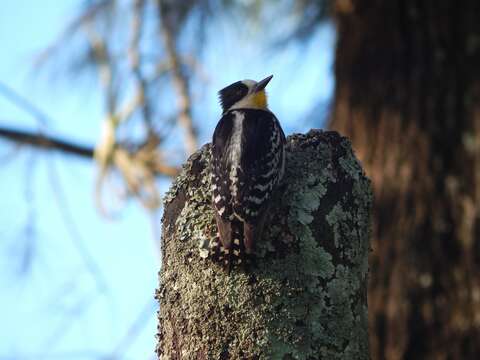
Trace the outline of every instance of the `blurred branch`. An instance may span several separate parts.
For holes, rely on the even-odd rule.
[[[165,146],[161,130],[165,133],[169,126],[170,106],[164,115],[160,110],[162,102],[157,101],[161,90],[163,74],[171,78],[171,90],[178,101],[173,124],[183,129],[183,147],[187,155],[197,150],[198,138],[192,116],[192,101],[189,89],[190,67],[193,74],[202,70],[193,56],[185,60],[178,51],[179,35],[188,17],[195,11],[205,13],[210,6],[208,2],[157,0],[130,0],[122,4],[114,0],[96,0],[85,2],[83,11],[65,30],[54,44],[47,49],[40,58],[41,62],[78,42],[84,45],[80,55],[70,56],[76,64],[79,58],[84,65],[81,70],[95,69],[104,99],[105,112],[101,136],[98,142],[91,148],[69,143],[63,140],[9,129],[0,135],[11,140],[47,149],[54,149],[91,158],[97,163],[96,200],[101,213],[108,214],[102,205],[102,193],[105,180],[121,178],[126,195],[133,195],[148,209],[158,209],[160,198],[155,180],[158,175],[176,176],[179,168],[165,164]],[[142,139],[136,138],[134,146],[129,146],[124,139],[128,140],[130,133],[124,130],[136,128],[140,121],[143,127]],[[149,54],[144,48],[144,40],[153,39],[154,51]],[[157,8],[154,17],[148,16],[151,5]],[[163,41],[163,51],[157,51],[159,38]],[[151,25],[156,24],[153,38],[149,37]],[[125,17],[130,20],[129,26],[125,27]]]
[[[81,318],[87,311],[93,307],[98,298],[98,294],[94,294],[89,296],[80,297],[71,305],[70,314],[66,313],[62,318],[60,322],[45,329],[45,336],[41,349],[53,349],[58,348],[62,341],[72,330],[76,323],[72,318]],[[52,359],[50,355],[45,357],[40,357],[43,359]],[[54,331],[49,331],[52,327]],[[26,359],[22,355],[21,359]],[[70,359],[70,357],[66,357],[65,359]]]
[[[31,146],[48,150],[60,151],[64,153],[89,158],[93,158],[93,147],[84,146],[55,137],[47,136],[39,133],[20,130],[10,128],[0,127],[0,136],[6,139],[17,143],[26,144]]]
[[[180,124],[184,129],[185,133],[185,141],[188,154],[195,152],[197,148],[197,134],[193,125],[193,121],[191,113],[191,101],[188,89],[188,80],[182,70],[181,63],[175,45],[173,19],[173,4],[163,0],[158,0],[160,24],[160,34],[163,40],[168,61],[171,67],[173,84],[178,96],[178,103],[179,109],[178,120]]]
[[[98,17],[100,17],[110,11],[115,3],[115,0],[102,0],[97,2],[89,2],[85,9],[79,10],[79,16],[69,23],[69,24],[55,41],[39,54],[35,61],[35,68],[37,68],[44,65],[58,53],[64,52],[66,47],[72,43],[72,38],[87,24],[92,22]]]
[[[152,318],[154,316],[157,305],[156,301],[152,297],[145,305],[141,310],[122,338],[121,338],[116,347],[112,352],[110,356],[107,357],[107,359],[120,359],[123,354],[127,353],[128,348],[133,344],[136,339]]]
[[[42,125],[46,125],[51,122],[50,118],[46,115],[32,103],[24,97],[19,94],[14,90],[5,84],[0,81],[0,94],[6,98],[18,107],[30,114]]]
[[[26,274],[31,268],[36,251],[37,241],[37,218],[36,205],[35,207],[36,199],[35,192],[33,188],[33,184],[35,176],[37,153],[31,152],[29,158],[25,163],[24,188],[24,200],[27,207],[27,215],[24,227],[22,240],[23,250],[21,255],[19,271],[20,274]]]
[[[127,51],[130,67],[136,82],[136,88],[137,96],[136,94],[137,103],[141,108],[143,118],[149,131],[151,131],[152,122],[150,104],[146,98],[149,84],[143,75],[141,68],[142,60],[142,55],[140,51],[140,42],[142,37],[144,21],[143,13],[145,4],[144,0],[135,0],[133,4],[131,27],[131,37],[129,47]]]
[[[105,293],[109,291],[108,282],[102,272],[100,267],[91,253],[80,232],[75,221],[75,216],[71,213],[69,204],[61,183],[59,175],[53,162],[49,161],[49,173],[50,183],[52,187],[52,192],[58,206],[59,212],[63,218],[63,221],[67,230],[70,234],[71,239],[73,244],[89,273],[90,273],[99,293]]]
[[[62,139],[33,132],[9,128],[0,127],[0,136],[6,139],[17,143],[24,144],[43,149],[45,150],[58,151],[68,154],[93,159],[94,148],[67,141]],[[139,147],[139,149],[130,155],[134,157],[141,158],[143,162],[148,163],[154,174],[159,175],[172,176],[176,176],[179,170],[177,167],[164,164],[156,153],[151,150],[148,144]]]
[[[100,82],[105,91],[106,105],[107,110],[110,115],[114,113],[117,105],[118,89],[115,88],[113,80],[114,74],[114,64],[108,46],[106,39],[100,34],[96,30],[92,23],[87,23],[85,27],[85,31],[92,54],[92,60],[98,68]]]

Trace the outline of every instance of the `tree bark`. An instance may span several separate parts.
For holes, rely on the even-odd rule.
[[[255,258],[247,268],[234,267],[230,273],[209,258],[208,246],[216,231],[210,197],[210,145],[206,145],[189,159],[166,197],[163,221],[162,252],[162,265],[157,296],[160,303],[157,354],[162,359],[369,359],[368,344],[366,291],[367,287],[371,194],[370,183],[352,152],[349,141],[334,132],[312,131],[305,135],[293,135],[288,138],[286,173],[283,186],[273,201],[265,233],[256,250]]]
[[[336,2],[336,17],[338,28],[335,71],[336,89],[330,127],[351,137],[354,148],[372,180],[375,194],[371,280],[369,284],[369,317],[372,357],[378,359],[478,359],[480,348],[480,150],[480,2],[476,0],[397,1],[383,0],[347,0]]]

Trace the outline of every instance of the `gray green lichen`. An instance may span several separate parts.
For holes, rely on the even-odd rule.
[[[352,151],[348,140],[330,132],[313,131],[305,135],[289,136],[284,191],[275,198],[264,239],[257,245],[255,265],[246,270],[235,268],[229,274],[208,258],[208,243],[216,231],[210,201],[210,180],[209,176],[210,146],[205,146],[188,161],[166,197],[166,214],[175,207],[179,207],[176,219],[165,216],[163,238],[164,254],[158,296],[160,303],[159,319],[160,323],[158,351],[161,359],[191,359],[195,358],[218,359],[368,359],[366,288],[368,264],[371,193],[370,185]]]

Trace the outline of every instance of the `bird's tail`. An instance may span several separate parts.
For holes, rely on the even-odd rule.
[[[230,255],[229,259],[231,263],[237,265],[241,264],[244,260],[245,251],[244,240],[244,223],[237,219],[232,220],[232,239],[231,248],[229,254]]]
[[[230,222],[230,232],[229,230],[230,239],[225,239],[228,241],[219,241],[221,238],[216,238],[211,242],[210,251],[213,259],[219,262],[223,267],[229,271],[230,271],[233,265],[240,265],[244,263],[245,259],[244,234],[244,225],[239,219],[235,219]]]

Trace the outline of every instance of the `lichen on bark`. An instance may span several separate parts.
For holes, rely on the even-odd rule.
[[[370,212],[372,198],[370,184],[352,151],[349,141],[336,133],[313,130],[305,135],[298,134],[288,137],[286,174],[282,188],[273,200],[264,237],[258,242],[254,262],[248,269],[234,268],[229,274],[208,257],[208,244],[216,232],[211,203],[209,168],[210,164],[210,145],[206,145],[189,159],[166,196],[163,223],[162,267],[157,295],[160,304],[157,354],[162,359],[369,359],[368,342],[366,287],[368,267]]]

